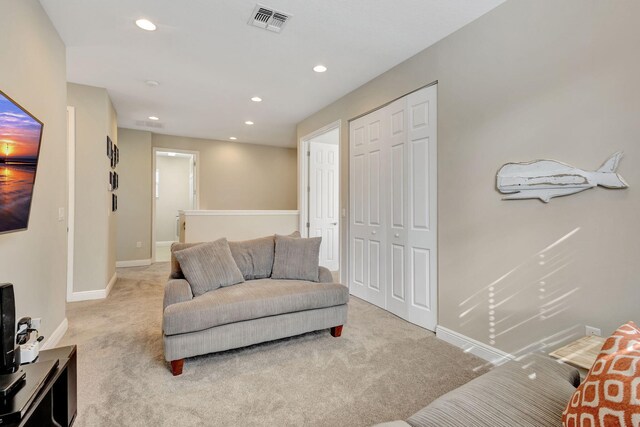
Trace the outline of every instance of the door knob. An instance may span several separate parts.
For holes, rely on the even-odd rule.
[[[330,224],[332,225],[338,225],[338,223],[336,222],[332,223]]]
[[[395,233],[394,236],[394,237],[398,238],[400,236],[399,233]]]
[[[373,232],[372,230],[372,234],[375,235],[376,233],[375,229]]]

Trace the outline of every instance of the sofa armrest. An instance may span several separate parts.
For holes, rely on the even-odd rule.
[[[325,267],[321,266],[319,268],[319,282],[322,283],[334,283],[333,276],[330,270]]]
[[[170,305],[186,301],[193,299],[192,289],[186,279],[170,279],[165,286],[164,295],[163,310],[167,308]]]

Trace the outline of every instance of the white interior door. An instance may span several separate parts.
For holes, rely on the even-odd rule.
[[[320,264],[332,271],[339,271],[339,240],[338,236],[339,228],[339,165],[338,159],[340,146],[336,145],[314,142],[309,142],[310,151],[309,162],[309,237],[322,237],[322,242],[320,250]]]
[[[437,156],[437,86],[433,85],[413,93],[350,123],[350,206],[351,210],[350,235],[350,289],[352,294],[381,307],[411,322],[434,331],[437,324]]]
[[[380,111],[376,111],[351,123],[350,129],[351,153],[350,206],[351,210],[350,223],[350,282],[351,293],[382,308],[386,308],[386,244],[385,213],[385,196],[383,188],[385,182],[382,151],[383,147],[382,140],[385,122]]]

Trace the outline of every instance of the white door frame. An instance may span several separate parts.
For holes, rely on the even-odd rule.
[[[74,259],[75,213],[75,150],[76,146],[75,107],[67,106],[67,188],[68,192],[67,199],[67,295],[66,300],[70,301],[73,293],[74,275]]]
[[[194,156],[195,168],[195,204],[196,210],[199,209],[200,196],[200,178],[199,180],[200,173],[199,152],[195,151],[157,147],[153,147],[152,160],[151,199],[152,208],[151,239],[151,255],[152,263],[156,263],[156,194],[155,190],[156,174],[156,164],[157,152],[173,152],[185,154],[190,154]]]
[[[332,130],[338,129],[338,144],[339,148],[338,165],[338,198],[339,202],[338,229],[338,254],[341,278],[343,277],[342,248],[342,229],[343,221],[342,214],[341,185],[342,181],[341,172],[342,161],[341,120],[337,120],[314,131],[300,138],[298,145],[298,200],[299,222],[299,231],[303,237],[308,237],[309,230],[307,226],[309,222],[309,199],[308,195],[309,181],[309,164],[308,160],[309,142],[313,139]]]

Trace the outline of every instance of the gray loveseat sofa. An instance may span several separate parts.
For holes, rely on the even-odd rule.
[[[377,425],[377,427],[539,427],[562,427],[562,413],[580,381],[578,370],[544,355],[530,355],[519,361],[511,361],[440,397],[405,421],[396,421]]]
[[[213,290],[195,297],[173,252],[190,247],[196,244],[177,243],[172,246],[171,271],[169,279],[165,287],[163,309],[163,335],[165,359],[171,363],[172,374],[181,375],[185,358],[242,347],[328,328],[334,337],[339,337],[347,318],[348,287],[334,283],[330,271],[323,267],[319,268],[319,282],[296,280],[277,280],[269,278],[255,278],[257,271],[261,272],[258,276],[270,275],[274,257],[264,256],[265,244],[275,248],[273,236],[242,242],[229,242],[232,255],[244,276],[245,282]]]

